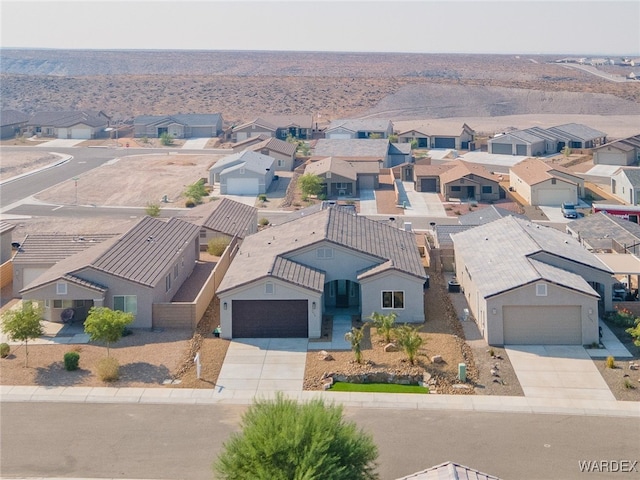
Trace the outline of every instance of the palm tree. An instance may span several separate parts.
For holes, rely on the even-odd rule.
[[[420,335],[417,328],[409,325],[404,325],[397,330],[398,343],[407,355],[408,359],[411,364],[415,364],[415,358],[420,348],[423,344],[424,340]]]
[[[361,343],[363,339],[364,335],[364,326],[360,328],[353,327],[350,331],[345,334],[345,340],[351,343],[351,347],[354,353],[356,362],[358,363],[362,363],[362,358]]]
[[[398,315],[394,312],[385,315],[378,312],[373,312],[369,318],[373,321],[373,323],[376,328],[376,333],[382,336],[385,343],[390,343],[392,339],[395,328],[395,321]]]

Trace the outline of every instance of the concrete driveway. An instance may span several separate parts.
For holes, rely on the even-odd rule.
[[[182,149],[204,149],[209,141],[211,139],[209,138],[191,138],[186,140],[182,147]]]
[[[616,400],[586,350],[581,346],[567,346],[519,345],[517,346],[504,346],[526,397],[533,397],[563,400]]]
[[[231,394],[238,398],[244,398],[270,394],[274,392],[282,392],[286,395],[298,395],[303,388],[308,339],[297,339],[253,338],[251,339],[235,339],[231,341],[215,388],[223,394]]]
[[[77,145],[86,141],[82,139],[56,139],[48,141],[34,146],[36,147],[45,148],[51,148],[55,147],[66,148],[73,147]]]

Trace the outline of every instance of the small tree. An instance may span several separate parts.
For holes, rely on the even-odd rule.
[[[417,139],[412,139],[410,143],[410,147],[412,150],[417,148],[418,147],[418,143]]]
[[[379,133],[371,133],[368,138],[371,139],[381,139],[382,137],[383,136]]]
[[[635,323],[635,327],[631,327],[627,329],[626,330],[627,333],[631,335],[634,340],[634,344],[639,347],[640,347],[640,318],[636,318]]]
[[[389,135],[389,142],[392,143],[397,143],[398,141],[398,135],[396,134],[393,134]]]
[[[407,355],[408,359],[411,364],[415,364],[415,358],[424,341],[420,335],[416,327],[408,325],[403,325],[397,329],[398,343],[403,350]]]
[[[201,203],[202,197],[207,196],[208,193],[205,187],[205,182],[199,179],[199,181],[187,186],[186,191],[185,189],[184,195],[194,201],[195,205]]]
[[[349,331],[345,335],[345,340],[351,343],[351,347],[354,353],[356,362],[358,363],[362,363],[362,356],[361,345],[364,335],[364,326],[360,328],[354,327]]]
[[[299,141],[297,151],[299,151],[302,155],[303,156],[308,156],[310,152],[310,147],[308,143],[304,141]]]
[[[105,307],[92,307],[89,312],[84,324],[84,332],[89,335],[91,341],[102,341],[106,343],[107,349],[107,357],[110,357],[110,344],[118,341],[123,336],[125,328],[134,321],[134,314],[112,309]]]
[[[563,149],[562,148],[562,152],[565,158],[569,158],[569,157],[571,154],[571,150],[568,145],[565,145]]]
[[[298,178],[299,183],[302,194],[307,196],[318,195],[322,190],[322,180],[318,175],[307,173]]]
[[[207,252],[211,255],[216,256],[220,256],[224,251],[231,241],[227,238],[223,237],[217,237],[210,240],[207,245]]]
[[[161,208],[160,209],[160,204],[156,203],[148,202],[145,211],[147,215],[156,218],[154,217],[159,217]]]
[[[42,313],[40,308],[36,306],[30,300],[22,303],[22,308],[14,309],[6,311],[2,316],[2,330],[8,337],[11,341],[20,341],[25,343],[25,367],[28,367],[28,341],[42,336],[44,332],[41,321],[42,317]]]
[[[315,399],[299,405],[295,400],[287,399],[280,393],[272,400],[257,400],[242,417],[241,433],[234,433],[224,445],[221,453],[213,466],[217,478],[225,480],[240,479],[298,480],[309,479],[340,480],[371,480],[379,478],[375,471],[378,450],[371,436],[358,428],[354,422],[345,422],[342,406],[326,405],[322,399]]]
[[[173,136],[167,132],[163,132],[160,137],[160,143],[164,146],[171,146],[173,143]]]
[[[385,343],[390,343],[392,339],[395,328],[395,321],[398,315],[394,312],[385,315],[378,312],[373,312],[369,318],[373,321],[373,324],[376,328],[376,333],[382,336]]]

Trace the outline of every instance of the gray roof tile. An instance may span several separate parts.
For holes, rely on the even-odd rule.
[[[210,214],[202,220],[201,225],[205,228],[231,236],[237,235],[240,238],[245,238],[247,231],[251,231],[257,222],[257,208],[226,198],[209,203],[214,207]]]
[[[314,155],[318,156],[335,157],[374,157],[383,159],[387,157],[389,147],[389,143],[388,139],[319,139],[315,147]]]

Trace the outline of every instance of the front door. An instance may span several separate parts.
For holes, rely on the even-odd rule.
[[[336,283],[336,307],[341,308],[345,308],[349,307],[348,285],[349,281],[344,279],[342,280],[337,280]]]
[[[467,191],[466,198],[472,199],[475,198],[475,187],[473,186],[467,186],[466,189]]]

